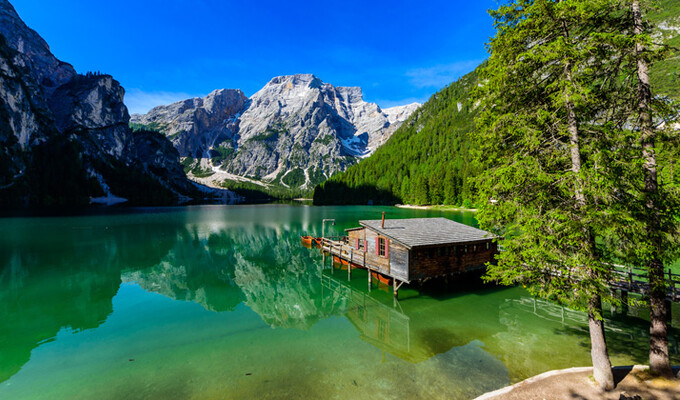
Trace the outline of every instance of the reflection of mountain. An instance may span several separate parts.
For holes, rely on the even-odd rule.
[[[233,246],[229,240],[223,241],[223,237],[219,235],[213,235],[207,238],[203,238],[196,232],[183,229],[177,233],[177,239],[173,247],[159,263],[147,269],[127,272],[121,277],[124,282],[136,282],[147,291],[158,293],[174,299],[195,302],[212,311],[233,311],[242,300],[242,296],[238,288],[233,281],[232,255],[221,250],[227,249],[233,253]]]
[[[262,318],[264,322],[273,327],[308,329],[317,321],[330,315],[333,299],[322,298],[317,266],[312,252],[300,245],[299,235],[269,226],[224,226],[212,225],[212,232],[199,232],[195,229],[182,230],[178,233],[175,245],[159,263],[147,269],[127,272],[122,276],[125,282],[135,281],[143,288],[175,299],[197,302],[209,311],[231,311],[242,301]]]
[[[267,230],[261,247],[246,244],[259,242],[255,237],[240,236],[244,244],[235,261],[235,281],[243,291],[246,297],[245,304],[259,314],[266,323],[273,327],[308,329],[316,322],[331,315],[335,299],[322,296],[319,278],[318,262],[312,257],[313,252],[300,245],[299,235],[280,235],[272,230]]]
[[[65,227],[54,221],[39,227],[6,224],[7,229],[0,233],[3,239],[0,243],[0,318],[2,325],[0,332],[0,382],[5,381],[19,370],[29,359],[32,350],[44,341],[52,339],[63,327],[78,331],[98,327],[112,313],[112,298],[117,293],[120,283],[120,270],[125,267],[137,268],[158,262],[171,243],[161,238],[144,251],[136,251],[136,245],[141,239],[159,234],[158,228],[151,223],[131,231],[123,226],[108,226],[99,225],[95,222],[82,227]]]

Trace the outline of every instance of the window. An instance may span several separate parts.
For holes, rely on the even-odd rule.
[[[442,247],[438,247],[437,250],[437,256],[440,257],[443,255],[443,249]]]
[[[488,241],[486,244],[486,250],[489,250],[490,248],[490,244]]]
[[[365,248],[364,240],[362,239],[357,239],[357,249],[362,250],[366,249]]]
[[[381,237],[380,239],[379,237],[379,253],[378,251],[379,256],[381,256],[385,257],[386,255],[386,239]]]

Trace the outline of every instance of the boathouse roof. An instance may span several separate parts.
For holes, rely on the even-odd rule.
[[[391,238],[410,248],[425,246],[432,246],[487,241],[495,238],[494,234],[440,217],[438,218],[385,219],[384,224],[384,228],[381,227],[381,220],[365,220],[359,221],[360,225],[377,232],[381,235]]]

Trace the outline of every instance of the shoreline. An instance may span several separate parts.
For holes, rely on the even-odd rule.
[[[548,371],[494,391],[488,392],[473,400],[511,400],[548,398],[557,400],[579,398],[610,400],[617,400],[623,396],[627,398],[632,398],[637,395],[643,398],[652,398],[662,400],[673,400],[680,391],[680,366],[672,367],[677,379],[654,378],[649,376],[648,365],[635,365],[631,366],[618,366],[612,368],[614,374],[615,388],[608,392],[601,391],[595,384],[592,378],[593,367],[577,367]]]
[[[466,208],[457,206],[439,205],[418,205],[400,204],[396,204],[395,207],[399,208],[410,209],[429,210],[452,211],[463,211],[476,212],[479,210],[475,208]]]

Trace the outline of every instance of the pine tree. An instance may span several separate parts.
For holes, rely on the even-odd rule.
[[[602,315],[602,299],[609,296],[607,285],[611,275],[608,241],[595,239],[606,235],[610,225],[620,223],[626,214],[617,212],[617,164],[610,161],[621,159],[619,140],[625,141],[624,132],[610,128],[601,118],[608,118],[609,97],[608,93],[611,45],[601,37],[611,34],[612,26],[609,22],[610,0],[514,0],[492,12],[498,33],[490,43],[491,56],[481,78],[486,81],[478,93],[483,109],[478,119],[477,159],[485,169],[478,180],[480,214],[478,218],[482,226],[505,235],[505,251],[499,255],[497,265],[488,266],[488,279],[507,284],[524,283],[535,294],[575,307],[587,310],[591,340],[591,351],[595,379],[603,389],[612,389],[614,384],[607,348]]]
[[[667,49],[663,46],[655,45],[651,35],[652,30],[644,12],[644,5],[638,0],[627,1],[631,12],[626,22],[632,38],[628,47],[622,52],[625,57],[626,50],[633,55],[630,68],[633,72],[635,88],[632,92],[631,108],[624,110],[624,114],[634,127],[638,136],[637,158],[641,160],[642,179],[638,179],[637,194],[641,204],[637,207],[631,207],[631,214],[640,229],[633,232],[630,238],[628,250],[628,259],[647,267],[650,287],[650,348],[649,359],[651,371],[659,375],[672,376],[668,347],[667,324],[665,302],[667,287],[664,277],[664,262],[672,262],[677,255],[679,228],[677,217],[680,206],[677,189],[670,185],[663,185],[659,178],[659,172],[664,165],[659,165],[660,160],[656,148],[671,144],[670,137],[655,126],[663,121],[671,108],[664,99],[655,99],[650,85],[649,68],[652,63],[667,57]]]

